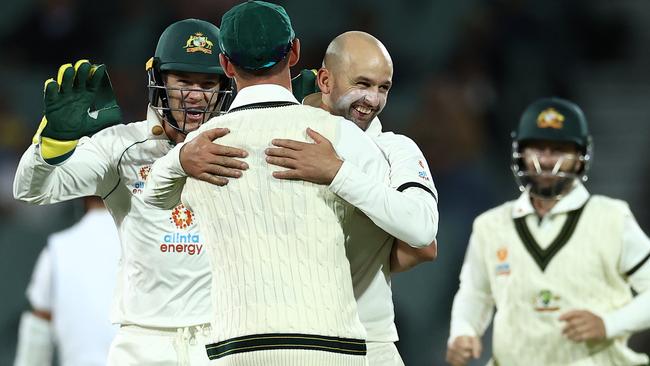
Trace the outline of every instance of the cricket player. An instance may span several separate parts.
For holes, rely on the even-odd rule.
[[[153,165],[145,200],[157,205],[173,205],[180,198],[198,214],[211,217],[208,224],[201,223],[201,228],[210,246],[209,251],[213,269],[214,326],[217,343],[207,348],[217,365],[365,365],[365,330],[358,319],[344,243],[365,217],[355,214],[354,209],[342,199],[347,179],[356,179],[359,175],[383,188],[372,193],[378,202],[385,202],[387,196],[396,192],[387,185],[388,164],[375,144],[352,123],[318,109],[300,105],[291,93],[289,68],[298,61],[300,46],[283,7],[259,1],[249,1],[233,8],[222,17],[222,49],[221,62],[227,75],[234,76],[239,91],[227,114],[209,122],[198,131],[219,126],[231,130],[222,142],[249,150],[248,163],[250,167],[241,178],[220,187],[195,179],[186,179],[188,172],[183,170],[183,155],[195,142],[191,133],[184,147],[177,147]],[[272,178],[273,167],[266,163],[265,151],[277,136],[304,142],[308,139],[305,130],[314,138],[324,137],[333,142],[333,152],[343,159],[324,159],[331,184],[327,186],[298,181],[285,181]],[[420,246],[427,246],[435,237],[428,231],[426,236],[416,238]]]
[[[365,227],[354,227],[363,235],[352,235],[348,241],[347,255],[350,262],[354,289],[360,318],[368,334],[367,340],[369,365],[404,365],[394,343],[399,339],[395,325],[390,276],[392,272],[404,271],[423,261],[435,259],[436,251],[435,241],[425,248],[413,248],[389,235],[377,226],[381,222],[389,233],[394,232],[398,238],[401,233],[390,230],[392,226],[414,230],[431,225],[438,226],[437,193],[426,160],[417,145],[408,137],[383,131],[377,115],[385,108],[392,82],[393,66],[389,53],[381,42],[371,35],[363,32],[346,32],[333,40],[328,47],[321,69],[316,73],[306,70],[293,80],[295,91],[306,95],[304,101],[336,115],[343,116],[352,121],[372,138],[390,164],[390,187],[401,193],[389,205],[394,212],[408,208],[420,212],[411,227],[400,215],[382,216],[376,214],[382,210],[373,206],[366,211],[373,221],[368,220]],[[291,169],[275,175],[282,179],[301,179],[309,181],[321,180],[321,167],[324,158],[333,154],[315,154],[321,146],[293,141],[280,141],[274,144],[279,148],[268,149],[268,162]],[[361,192],[366,192],[374,186],[360,180],[353,185]],[[385,234],[372,236],[367,233],[377,232]],[[310,94],[317,86],[318,94]]]
[[[650,241],[640,228],[626,202],[589,193],[583,184],[586,179],[592,155],[592,144],[585,116],[576,104],[560,98],[546,98],[535,101],[525,109],[513,139],[512,170],[522,192],[519,198],[485,212],[476,219],[460,277],[460,288],[454,299],[447,359],[451,365],[464,365],[481,354],[481,337],[490,321],[495,306],[492,365],[648,365],[648,356],[633,352],[626,344],[630,334],[650,327]],[[638,296],[632,297],[631,288],[638,292]]]
[[[45,116],[33,143],[21,157],[14,183],[14,195],[17,199],[38,204],[49,204],[90,195],[102,197],[117,226],[122,248],[111,320],[121,326],[109,352],[109,365],[204,365],[209,362],[204,347],[210,338],[210,273],[204,239],[198,232],[196,222],[202,219],[183,205],[162,209],[152,207],[143,202],[142,195],[152,163],[168,152],[190,132],[218,112],[228,96],[227,81],[217,59],[219,29],[210,23],[194,19],[187,19],[172,24],[161,35],[154,56],[146,65],[149,78],[149,104],[146,120],[123,125],[110,126],[120,122],[121,118],[104,66],[95,67],[86,61],[61,66],[56,81],[48,80],[45,87]],[[244,155],[242,151],[214,144],[209,152],[218,155]],[[219,160],[226,164],[241,166],[235,159],[223,156]],[[219,137],[223,130],[211,131],[211,139]],[[90,251],[93,243],[87,243]]]
[[[53,355],[56,348],[60,366],[105,366],[110,344],[117,331],[117,326],[111,324],[109,317],[111,301],[115,283],[120,250],[118,233],[112,218],[99,197],[85,197],[84,202],[86,212],[79,222],[67,229],[49,236],[47,244],[38,258],[27,293],[32,310],[23,314],[20,321],[17,350],[14,366],[53,366]]]

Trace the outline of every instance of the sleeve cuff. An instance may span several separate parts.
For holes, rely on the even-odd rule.
[[[603,315],[602,318],[605,328],[605,332],[607,340],[613,338],[620,336],[623,332],[621,328],[617,326],[617,322],[615,319],[615,313],[608,313],[610,314]]]
[[[170,160],[169,172],[175,177],[187,177],[187,173],[184,170],[181,164],[180,159],[180,152],[183,144],[179,144],[170,153],[172,156]]]
[[[335,194],[339,194],[345,185],[346,181],[347,181],[351,174],[353,174],[354,170],[353,164],[349,163],[348,161],[344,161],[336,175],[332,181],[329,186],[329,190]]]
[[[472,326],[466,323],[461,324],[455,324],[451,327],[450,334],[448,341],[448,345],[451,345],[454,339],[460,336],[465,336],[478,337],[477,333]]]

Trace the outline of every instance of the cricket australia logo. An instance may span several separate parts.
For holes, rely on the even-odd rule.
[[[565,117],[553,108],[547,108],[538,115],[537,122],[537,126],[540,128],[545,128],[562,129]]]
[[[193,213],[182,204],[181,204],[172,209],[170,220],[177,228],[182,229],[186,229],[191,226],[194,222],[194,217]]]
[[[561,297],[553,294],[550,290],[541,290],[534,300],[535,311],[543,312],[556,311],[560,308],[558,303]]]
[[[201,52],[208,54],[212,54],[213,42],[208,39],[206,35],[205,37],[200,31],[189,37],[184,47],[188,53]]]

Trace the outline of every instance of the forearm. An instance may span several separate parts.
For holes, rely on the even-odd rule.
[[[423,248],[414,248],[399,240],[395,240],[391,252],[391,266],[390,268],[392,273],[397,273],[409,270],[419,264],[429,261],[433,261],[437,256],[437,242],[435,241],[428,246]]]
[[[47,164],[40,155],[37,145],[31,145],[22,156],[17,169],[13,186],[13,193],[15,198],[26,202],[37,204],[50,204],[90,195],[101,195],[101,181],[104,174],[101,170],[103,166],[98,158],[92,158],[82,151],[76,151],[63,165],[55,166]]]
[[[606,330],[607,338],[611,338],[627,334],[638,332],[650,328],[650,312],[647,310],[650,309],[650,291],[645,291],[634,298],[631,302],[620,308],[603,316],[603,320]]]
[[[181,202],[181,196],[187,177],[180,163],[179,156],[180,149],[182,145],[180,143],[166,155],[155,162],[152,167],[147,181],[145,187],[143,198],[145,202],[156,207],[164,209],[170,209],[177,205]]]
[[[423,248],[431,244],[436,238],[438,226],[438,216],[437,205],[433,196],[425,191],[415,193],[407,192],[399,192],[385,183],[376,181],[350,163],[345,161],[330,185],[330,190],[363,212],[378,226],[394,237],[407,243],[415,248]]]
[[[490,295],[481,291],[477,291],[461,287],[456,295],[452,306],[450,330],[450,340],[463,335],[481,337],[487,328],[492,318],[494,307],[492,299]]]

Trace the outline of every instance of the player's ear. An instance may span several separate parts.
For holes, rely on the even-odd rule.
[[[289,52],[289,66],[291,67],[295,65],[298,61],[300,57],[300,42],[298,38],[295,38],[292,42],[291,48]]]
[[[329,94],[331,91],[331,84],[330,71],[323,67],[318,70],[317,77],[317,82],[318,86],[323,94]]]
[[[228,58],[222,53],[219,54],[219,59],[221,66],[224,71],[225,75],[229,78],[233,78],[234,76],[234,68],[233,64],[229,62]]]

